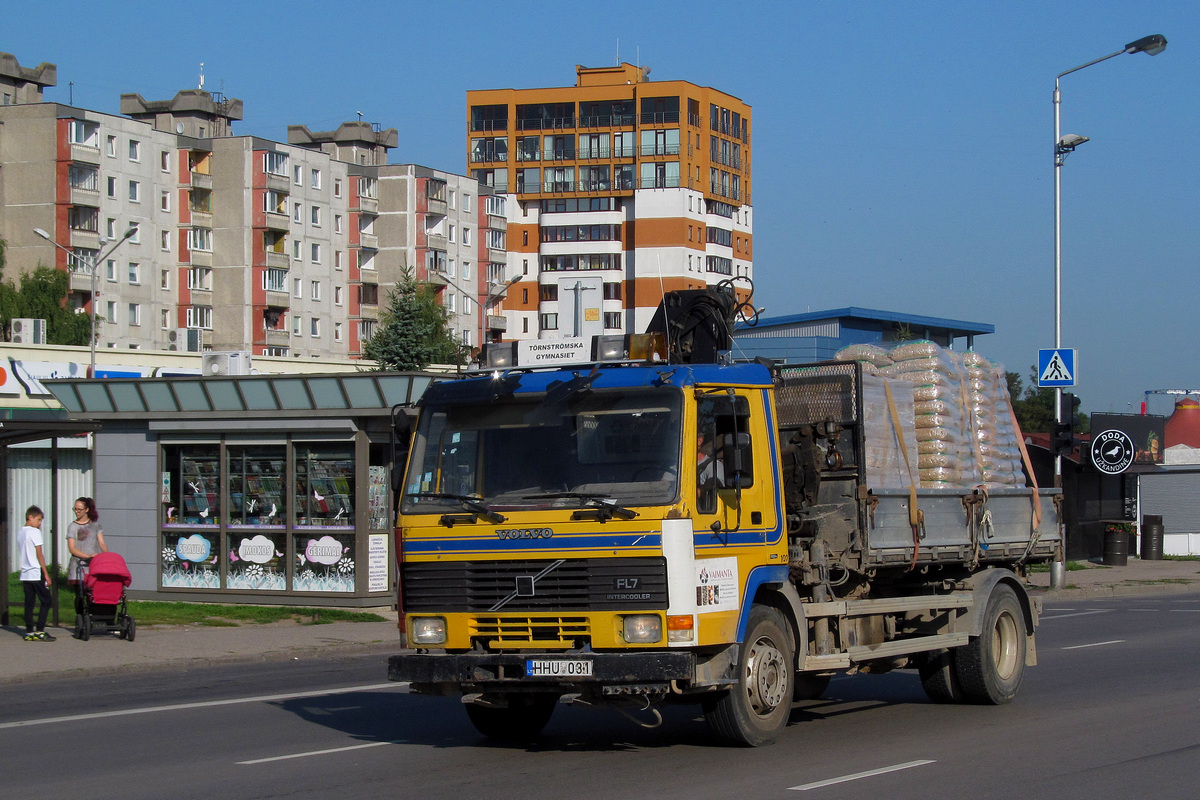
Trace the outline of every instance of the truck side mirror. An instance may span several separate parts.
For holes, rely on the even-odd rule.
[[[753,465],[752,446],[750,434],[745,432],[723,434],[719,438],[726,487],[739,486],[744,489],[753,485]]]

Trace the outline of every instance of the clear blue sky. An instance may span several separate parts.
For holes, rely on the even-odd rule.
[[[1027,376],[1039,348],[1053,345],[1053,76],[1115,51],[1139,37],[1161,32],[1171,43],[1161,56],[1123,55],[1063,79],[1063,130],[1093,139],[1068,159],[1063,175],[1063,345],[1079,349],[1079,390],[1086,411],[1136,411],[1145,389],[1200,388],[1196,334],[1200,245],[1197,136],[1200,129],[1200,7],[1195,0],[860,0],[794,0],[790,2],[608,2],[604,3],[356,2],[62,3],[51,0],[6,12],[0,46],[26,66],[56,62],[59,82],[46,98],[115,113],[122,91],[158,100],[195,85],[203,61],[207,88],[244,100],[246,117],[234,130],[284,141],[288,123],[325,131],[357,115],[401,132],[391,159],[465,173],[465,92],[469,89],[571,85],[576,64],[596,66],[635,60],[653,68],[652,79],[682,79],[737,95],[753,106],[756,301],[772,316],[851,305],[992,323],[998,331],[979,340],[977,349]],[[1150,410],[1169,414],[1170,401],[1159,398]]]

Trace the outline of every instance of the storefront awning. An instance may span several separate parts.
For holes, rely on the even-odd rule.
[[[426,373],[395,373],[374,372],[354,374],[181,377],[134,379],[127,378],[46,380],[44,384],[70,414],[97,420],[186,416],[220,418],[247,416],[348,415],[356,416],[389,413],[395,406],[414,406],[429,385],[448,376]]]

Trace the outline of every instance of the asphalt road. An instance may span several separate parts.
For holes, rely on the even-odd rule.
[[[1039,632],[1039,666],[1029,670],[1017,701],[1002,707],[942,706],[927,701],[914,672],[836,678],[823,698],[795,711],[788,732],[773,746],[752,750],[718,747],[693,708],[669,708],[661,728],[641,729],[612,711],[560,707],[542,739],[531,748],[494,746],[474,733],[456,699],[416,697],[385,681],[385,660],[375,655],[61,680],[0,686],[0,768],[7,798],[374,798],[819,798],[1082,798],[1195,798],[1200,791],[1200,594],[1049,603]]]

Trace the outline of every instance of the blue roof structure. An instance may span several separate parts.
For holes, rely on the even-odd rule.
[[[759,319],[757,325],[739,324],[734,331],[734,358],[764,357],[795,363],[829,360],[842,348],[852,344],[873,344],[886,345],[908,339],[927,339],[952,348],[956,340],[966,338],[966,349],[973,349],[975,336],[994,333],[996,328],[990,324],[853,307]]]

